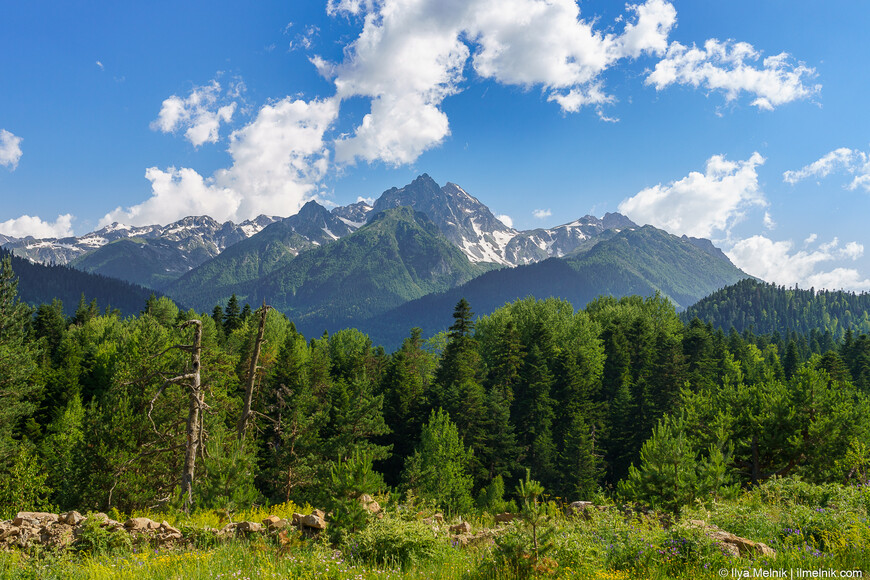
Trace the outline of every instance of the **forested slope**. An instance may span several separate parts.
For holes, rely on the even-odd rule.
[[[101,308],[109,307],[119,309],[123,315],[138,314],[142,309],[145,301],[154,291],[107,276],[91,274],[65,266],[50,266],[33,263],[28,260],[16,257],[6,250],[0,248],[0,259],[10,258],[14,272],[19,279],[18,294],[21,300],[33,306],[51,302],[56,299],[63,302],[65,313],[72,315],[84,294],[87,303],[95,300]]]
[[[788,288],[751,279],[747,279],[712,293],[687,309],[681,316],[685,322],[696,317],[726,331],[733,327],[739,332],[750,329],[757,334],[771,334],[775,332],[785,336],[791,332],[807,334],[814,330],[824,333],[829,331],[835,340],[841,339],[848,330],[860,333],[870,332],[870,294],[823,290]]]

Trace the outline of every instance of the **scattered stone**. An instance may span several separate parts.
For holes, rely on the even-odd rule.
[[[247,533],[253,533],[260,532],[262,528],[262,524],[255,522],[248,521],[244,521],[237,524],[236,530],[240,532]]]
[[[320,530],[326,529],[327,525],[323,516],[322,517],[323,512],[319,510],[315,510],[312,514],[303,516],[301,520],[301,526],[313,529]]]
[[[443,514],[439,513],[435,513],[432,517],[434,521],[439,523],[443,523],[444,519],[444,518]]]
[[[217,537],[224,538],[235,537],[236,529],[238,525],[237,523],[228,523],[216,533]]]
[[[509,523],[516,519],[517,515],[509,512],[503,512],[494,516],[495,521],[498,523]]]
[[[125,528],[131,531],[142,532],[150,530],[156,530],[160,528],[160,524],[148,518],[142,517],[137,518],[129,518],[124,524]]]
[[[378,502],[373,499],[369,494],[363,494],[359,499],[359,501],[362,505],[369,513],[374,514],[379,514],[382,509]]]
[[[77,511],[70,511],[59,516],[59,520],[64,523],[71,526],[76,526],[80,524],[85,518]]]
[[[182,534],[179,530],[170,525],[165,519],[160,524],[160,530],[165,533]]]
[[[469,542],[469,536],[465,535],[458,535],[451,538],[451,545],[454,547],[458,547],[463,548],[467,546]]]
[[[454,525],[449,528],[452,533],[457,534],[471,534],[471,525],[467,521],[463,521],[458,524]]]
[[[282,529],[288,526],[288,521],[279,517],[274,515],[270,515],[262,521],[263,524],[270,532]]]
[[[41,531],[40,536],[40,543],[45,547],[63,548],[72,543],[76,538],[74,526],[61,522],[50,525],[44,526]]]

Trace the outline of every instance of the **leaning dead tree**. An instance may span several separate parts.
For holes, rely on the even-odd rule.
[[[243,440],[248,420],[251,414],[252,401],[258,367],[259,358],[264,335],[267,314],[270,307],[267,306],[264,299],[263,304],[260,310],[261,314],[257,333],[252,354],[246,384],[245,394],[242,412],[239,420],[237,424],[238,439]]]
[[[155,402],[168,385],[179,383],[186,384],[188,388],[188,414],[186,426],[185,459],[181,479],[181,494],[187,509],[193,503],[192,490],[196,456],[201,444],[203,435],[203,424],[204,394],[201,382],[200,368],[201,364],[202,322],[194,319],[185,322],[178,328],[194,327],[193,344],[187,345],[175,345],[166,350],[177,349],[191,354],[190,368],[183,374],[166,379],[151,401],[148,414],[150,420]]]

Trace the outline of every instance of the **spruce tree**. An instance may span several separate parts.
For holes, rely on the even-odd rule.
[[[228,301],[227,306],[224,312],[223,321],[223,328],[227,335],[228,335],[242,324],[238,299],[234,292]]]
[[[482,364],[477,342],[472,335],[474,328],[473,314],[467,301],[463,298],[458,303],[453,314],[454,323],[449,329],[447,341],[440,364],[436,373],[436,386],[430,391],[432,408],[441,407],[452,416],[460,416],[464,419],[458,426],[459,432],[466,444],[474,453],[470,470],[477,483],[486,480],[488,472],[482,458],[489,456],[487,429],[487,423],[491,421],[488,413],[486,392],[481,382]]]
[[[442,409],[431,412],[429,420],[422,430],[419,445],[413,456],[408,458],[404,475],[404,487],[422,499],[431,500],[452,514],[466,513],[472,506],[471,494],[473,479],[466,471],[472,455],[463,443],[456,426],[450,419],[449,414]]]
[[[29,339],[29,329],[30,309],[17,299],[17,279],[12,270],[11,259],[7,257],[0,261],[0,399],[3,403],[0,407],[0,468],[13,457],[18,449],[24,423],[36,410],[36,402],[41,398],[42,386],[37,377],[39,351],[33,346]]]

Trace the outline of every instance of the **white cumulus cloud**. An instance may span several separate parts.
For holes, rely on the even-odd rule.
[[[551,216],[552,214],[551,209],[535,209],[532,213],[535,218],[539,219],[543,219]]]
[[[23,154],[20,145],[23,139],[4,129],[0,129],[0,165],[5,166],[14,171],[17,167],[19,161]]]
[[[197,215],[209,215],[219,221],[226,220],[235,215],[240,203],[240,196],[234,191],[216,186],[212,180],[206,180],[193,169],[171,167],[164,171],[156,167],[151,167],[145,171],[145,177],[151,184],[151,197],[144,202],[125,209],[120,207],[107,214],[100,222],[100,227],[116,222],[132,225],[166,224],[186,216]]]
[[[395,165],[413,162],[422,152],[443,142],[450,134],[448,117],[440,108],[444,99],[461,91],[468,60],[477,75],[504,84],[526,88],[541,87],[548,100],[556,102],[567,113],[589,106],[599,107],[615,100],[605,90],[601,74],[620,60],[665,53],[668,36],[677,19],[673,5],[663,0],[649,0],[642,4],[629,6],[622,32],[606,32],[599,27],[595,17],[584,19],[575,0],[384,0],[378,3],[358,0],[333,0],[327,5],[330,15],[366,16],[360,36],[346,48],[344,61],[334,64],[316,56],[312,60],[322,75],[334,81],[338,98],[364,97],[371,99],[371,109],[352,133],[336,140],[336,160],[343,163],[383,161]]]
[[[511,217],[505,214],[495,215],[496,218],[509,228],[513,228],[513,221]]]
[[[158,117],[151,124],[151,128],[166,133],[172,133],[184,129],[184,135],[196,148],[206,143],[218,142],[220,125],[231,121],[238,105],[236,101],[227,102],[230,95],[238,96],[234,85],[227,94],[223,94],[221,86],[215,79],[208,84],[194,88],[186,98],[173,95],[163,101]]]
[[[337,103],[334,99],[305,101],[288,98],[262,107],[253,121],[243,128],[232,133],[228,150],[233,160],[232,166],[218,171],[210,178],[205,178],[193,169],[172,167],[165,170],[154,167],[148,169],[144,175],[151,183],[151,197],[140,204],[125,208],[119,207],[105,215],[99,225],[106,225],[116,221],[132,225],[165,224],[189,215],[207,214],[220,221],[227,220],[240,221],[254,217],[262,213],[286,216],[294,214],[305,202],[314,197],[315,184],[322,178],[328,168],[329,152],[324,141],[324,134],[337,116]]]
[[[54,222],[44,221],[37,216],[24,215],[18,218],[10,219],[0,223],[0,233],[17,238],[21,238],[29,236],[36,238],[59,238],[71,236],[73,235],[71,224],[73,217],[71,214],[58,215]]]
[[[812,177],[819,178],[824,178],[835,172],[840,172],[854,177],[850,182],[844,186],[848,189],[853,190],[861,188],[870,193],[870,156],[867,152],[845,148],[838,148],[824,155],[817,160],[797,170],[790,170],[783,173],[783,180],[788,183],[793,184]]]
[[[774,241],[762,235],[757,235],[739,241],[726,253],[733,263],[749,274],[770,282],[787,286],[797,284],[804,288],[814,287],[820,289],[862,291],[870,290],[870,279],[862,277],[856,269],[839,266],[829,269],[823,269],[819,266],[827,263],[846,260],[855,260],[863,255],[864,246],[856,242],[850,242],[841,247],[837,238],[814,249],[804,249],[795,251],[791,241]],[[812,235],[804,241],[805,246],[814,242],[817,238]]]
[[[652,85],[658,90],[677,84],[724,92],[727,101],[733,101],[742,93],[747,93],[755,97],[751,104],[763,110],[772,110],[777,106],[797,100],[810,98],[820,91],[820,85],[807,83],[816,76],[815,70],[800,63],[793,65],[787,52],[761,59],[761,53],[748,43],[711,39],[706,41],[703,48],[685,46],[675,41],[668,48],[665,58],[658,62],[646,79],[646,83]]]
[[[645,189],[619,204],[619,211],[639,224],[650,224],[675,234],[709,238],[716,232],[728,232],[732,224],[741,217],[750,206],[765,206],[766,202],[758,184],[757,166],[763,164],[765,160],[757,151],[744,161],[729,161],[722,155],[714,155],[707,161],[704,173],[692,172],[682,179],[665,185],[661,184]]]

